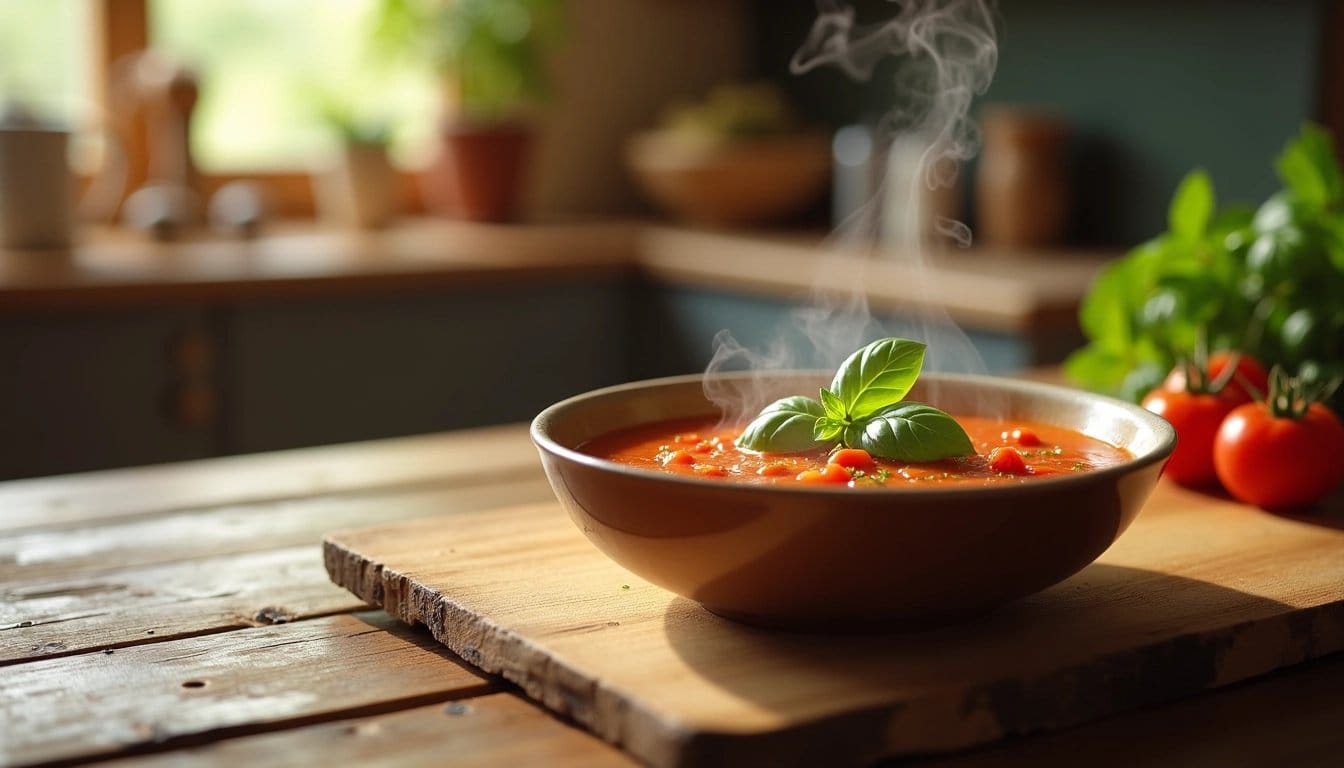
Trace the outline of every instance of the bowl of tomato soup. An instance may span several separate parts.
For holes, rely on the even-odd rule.
[[[974,445],[975,454],[918,465],[885,460],[851,449],[818,448],[789,454],[743,450],[733,442],[751,416],[726,414],[706,397],[706,377],[695,374],[604,388],[557,403],[538,415],[530,428],[550,483],[571,519],[601,552],[637,575],[729,619],[765,626],[842,631],[929,626],[969,618],[1059,582],[1091,563],[1129,526],[1151,491],[1176,442],[1170,424],[1138,406],[1098,395],[1037,383],[981,376],[927,374],[908,396],[948,412],[962,425]],[[771,374],[722,373],[709,378],[709,388],[749,402],[755,393],[810,393],[827,381],[824,372],[782,372]]]

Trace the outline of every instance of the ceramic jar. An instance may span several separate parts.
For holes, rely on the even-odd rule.
[[[987,109],[981,120],[983,148],[975,186],[977,214],[976,240],[982,245],[1015,249],[1038,248],[1060,245],[1066,236],[1069,222],[1071,192],[1067,157],[1068,127],[1063,119],[1051,114],[1004,108]]]
[[[397,177],[383,146],[370,144],[351,144],[346,146],[338,162],[315,178],[315,189],[322,217],[337,225],[360,229],[375,229],[387,225],[396,214],[398,198]]]
[[[63,249],[70,245],[73,230],[74,208],[73,183],[67,164],[67,151],[70,135],[67,131],[37,126],[0,125],[0,248],[25,249]]]

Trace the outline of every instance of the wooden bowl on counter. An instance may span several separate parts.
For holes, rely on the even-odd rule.
[[[956,414],[998,416],[1060,425],[1124,448],[1133,456],[1121,464],[1080,473],[1008,485],[887,489],[814,486],[747,486],[703,478],[676,476],[625,466],[584,453],[581,447],[600,435],[656,421],[718,415],[698,375],[634,383],[595,391],[555,404],[538,415],[530,428],[550,483],[571,518],[597,548],[625,568],[726,618],[764,626],[848,631],[923,627],[969,618],[1062,581],[1094,561],[1132,522],[1153,488],[1176,440],[1170,424],[1134,404],[1065,388],[1003,378],[927,374],[909,396]],[[813,392],[828,379],[823,373],[771,373],[773,391]],[[746,373],[716,375],[718,389],[758,385]]]
[[[829,182],[831,167],[829,140],[822,134],[797,134],[736,141],[699,141],[673,132],[657,131],[635,135],[626,146],[626,159],[632,174],[643,193],[662,210],[690,223],[723,228],[763,227],[799,212],[815,201]]]

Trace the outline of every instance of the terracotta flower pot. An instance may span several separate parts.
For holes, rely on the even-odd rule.
[[[517,215],[533,133],[527,126],[517,123],[485,124],[446,120],[440,127],[440,154],[425,175],[426,199],[431,209],[445,216],[470,220],[498,222],[511,220]]]

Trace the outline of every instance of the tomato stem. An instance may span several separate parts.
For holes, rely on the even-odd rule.
[[[1300,420],[1306,413],[1312,404],[1327,401],[1344,382],[1344,377],[1338,376],[1326,381],[1308,385],[1299,377],[1290,376],[1281,366],[1277,365],[1270,371],[1269,388],[1265,402],[1270,414],[1277,418]]]
[[[1230,351],[1227,363],[1215,378],[1210,376],[1209,352],[1205,334],[1202,329],[1196,342],[1193,356],[1181,356],[1179,363],[1185,375],[1187,391],[1193,394],[1218,395],[1235,379],[1245,386],[1247,392],[1258,398],[1264,395],[1240,372],[1242,353],[1237,350]]]

